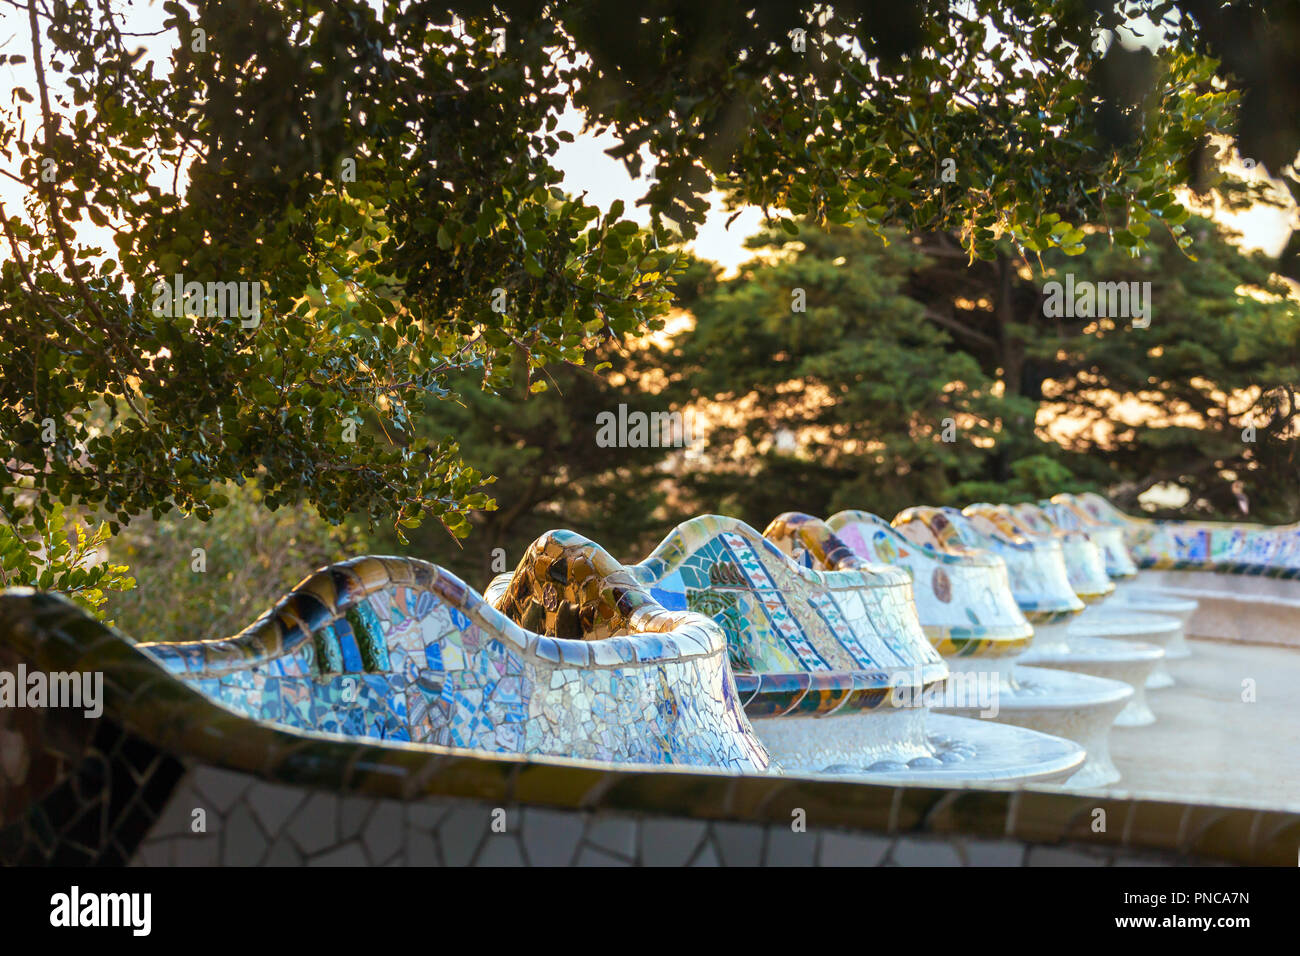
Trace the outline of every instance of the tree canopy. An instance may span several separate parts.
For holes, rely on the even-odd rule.
[[[703,454],[708,466],[687,477],[695,510],[727,510],[758,524],[791,507],[822,515],[846,508],[866,508],[890,517],[906,505],[1037,498],[1068,489],[1116,489],[1127,505],[1155,485],[1179,485],[1203,515],[1237,515],[1244,499],[1253,518],[1288,521],[1300,506],[1294,384],[1300,374],[1300,309],[1261,253],[1242,254],[1221,226],[1195,216],[1187,222],[1198,256],[1191,259],[1168,233],[1137,259],[1120,246],[1095,246],[1080,256],[1021,257],[1005,243],[994,261],[971,266],[950,234],[892,234],[888,245],[861,229],[764,233],[751,243],[763,254],[735,276],[708,289],[691,308],[697,321],[660,356],[675,401],[720,403]],[[1109,301],[1055,315],[1053,284],[1075,285],[1098,283],[1151,285],[1140,317],[1109,314]]]
[[[112,531],[135,516],[177,509],[204,519],[228,502],[223,489],[255,477],[267,506],[304,501],[335,522],[348,513],[407,528],[433,517],[455,536],[469,531],[468,512],[488,505],[480,464],[464,458],[452,434],[419,434],[421,415],[459,390],[545,389],[544,365],[579,361],[602,341],[658,325],[682,264],[672,247],[695,232],[711,191],[825,226],[951,232],[969,259],[996,259],[999,239],[1026,250],[1083,254],[1093,225],[1137,253],[1164,229],[1186,246],[1175,186],[1192,178],[1210,135],[1231,135],[1239,90],[1217,75],[1195,21],[1169,3],[1093,4],[1062,0],[836,4],[835,9],[770,2],[741,6],[679,2],[374,6],[362,0],[166,2],[170,62],[145,63],[116,3],[105,3],[19,4],[30,52],[0,55],[35,72],[0,111],[0,150],[29,194],[23,210],[0,209],[7,255],[0,271],[0,452],[8,474],[0,495],[6,580],[35,580],[46,519],[58,501],[103,513]],[[653,162],[649,229],[559,190],[557,114],[572,105],[619,141],[613,153],[635,171]],[[1160,54],[1125,52],[1111,31],[1145,11],[1167,36]],[[207,290],[172,308],[158,308],[158,284],[198,282]],[[255,316],[216,306],[209,283],[254,296]],[[77,238],[82,222],[111,231],[112,247],[98,250]]]

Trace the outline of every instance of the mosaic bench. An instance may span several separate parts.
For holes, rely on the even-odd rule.
[[[760,683],[792,684],[789,709],[778,715],[751,714],[755,728],[775,759],[785,768],[869,774],[868,779],[897,779],[938,783],[944,780],[1059,780],[1069,776],[1082,762],[1084,752],[1076,744],[1016,727],[929,713],[929,704],[949,670],[925,637],[917,620],[910,579],[904,570],[880,565],[819,572],[797,564],[755,530],[737,519],[706,515],[679,525],[645,560],[627,569],[664,606],[698,611],[711,617],[726,630],[736,673],[757,675]],[[822,699],[808,707],[800,673],[827,674],[838,671],[854,672],[884,693],[875,706],[848,714]]]
[[[116,635],[138,657],[233,714],[289,730],[361,740],[624,763],[702,765],[737,771],[764,771],[769,761],[737,702],[726,663],[726,636],[707,618],[643,607],[626,614],[623,603],[604,620],[603,640],[575,641],[542,636],[520,627],[449,572],[427,562],[404,558],[367,556],[332,565],[309,576],[248,628],[229,639],[200,642],[137,643]]]
[[[1116,782],[1120,775],[1109,754],[1109,728],[1134,692],[1123,682],[1056,670],[1020,666],[1017,661],[1029,645],[1034,632],[1011,593],[1005,562],[989,551],[969,549],[947,550],[936,540],[917,544],[878,516],[860,511],[843,511],[824,522],[806,514],[788,513],[775,519],[764,533],[797,560],[817,570],[832,570],[884,563],[906,568],[911,576],[921,627],[954,672],[948,693],[938,711],[976,718],[982,713],[968,687],[978,681],[998,687],[995,720],[1073,740],[1085,747],[1088,759],[1066,783],[1071,787],[1096,787]]]
[[[952,508],[917,506],[901,511],[890,524],[915,545],[958,554],[977,554],[986,550],[1002,559],[1007,571],[1009,586],[1018,606],[1032,626],[1051,624],[1077,616],[1086,607],[1070,584],[1060,542],[1054,539],[1031,541],[1004,524],[1000,519],[972,512],[967,514]]]
[[[1064,532],[1074,532],[1084,534],[1099,548],[1107,575],[1116,583],[1136,578],[1139,570],[1130,555],[1121,530],[1117,527],[1096,522],[1076,506],[1072,496],[1058,495],[1048,501],[1033,505],[1025,504],[1017,507],[1017,513],[1041,527],[1044,517],[1048,526]]]
[[[1218,571],[1243,575],[1288,578],[1300,577],[1300,527],[1292,525],[1274,527],[1256,524],[1203,521],[1182,521],[1131,516],[1120,511],[1100,495],[1086,493],[1074,499],[1080,509],[1098,523],[1119,529],[1134,557],[1136,564],[1142,568]]]
[[[1003,512],[989,506],[965,509],[922,507],[905,509],[892,522],[909,540],[952,549],[987,549],[1005,559],[1011,592],[1036,631],[1032,645],[1019,659],[1019,663],[1111,679],[1128,684],[1134,693],[1114,721],[1116,726],[1143,726],[1156,720],[1145,695],[1146,681],[1163,656],[1161,648],[1144,643],[1084,637],[1071,632],[1070,625],[1086,608],[1072,584],[1059,537],[1029,537]]]
[[[683,862],[651,853],[684,828],[708,828],[699,862],[743,863],[869,862],[874,848],[895,841],[898,863],[914,839],[930,844],[913,849],[961,855],[969,863],[1003,857],[1002,840],[1018,843],[1020,860],[1049,862],[1066,850],[1111,862],[1152,863],[1221,861],[1257,865],[1295,865],[1300,816],[1292,806],[1240,808],[1213,801],[1127,794],[1083,796],[1007,787],[947,788],[927,783],[882,786],[834,775],[735,774],[703,766],[616,765],[319,733],[248,718],[214,702],[137,650],[133,643],[58,594],[15,588],[0,592],[0,672],[24,663],[47,672],[102,672],[104,714],[95,720],[66,708],[0,707],[0,864],[41,865],[465,865]],[[786,840],[794,811],[808,814],[808,841]],[[1089,828],[1097,806],[1124,826]],[[207,813],[206,833],[192,829],[198,807]],[[499,833],[503,812],[510,832]]]
[[[1042,537],[1057,536],[1063,543],[1063,553],[1074,585],[1081,596],[1091,593],[1091,600],[1085,597],[1088,607],[1081,616],[1070,624],[1070,631],[1078,636],[1143,642],[1160,647],[1166,653],[1147,678],[1146,689],[1159,689],[1172,686],[1175,680],[1165,664],[1170,650],[1185,646],[1179,619],[1135,608],[1128,602],[1115,600],[1118,588],[1110,573],[1104,547],[1084,530],[1060,527],[1046,509],[1031,503],[1003,506],[1025,534]]]
[[[1107,572],[1101,550],[1082,532],[1058,529],[1037,506],[1028,504],[1010,505],[998,505],[980,502],[970,505],[966,510],[974,514],[979,514],[995,522],[1005,522],[1004,530],[1032,539],[1054,539],[1060,542],[1070,584],[1085,605],[1099,604],[1115,592],[1115,586]]]
[[[1152,613],[1177,620],[1181,626],[1164,646],[1167,660],[1184,659],[1191,655],[1185,638],[1186,628],[1197,608],[1197,601],[1137,584],[1139,569],[1131,556],[1121,528],[1098,520],[1091,515],[1078,497],[1071,494],[1057,494],[1048,502],[1039,503],[1057,527],[1084,532],[1101,547],[1108,574],[1116,584],[1116,591],[1108,603],[1140,612]]]
[[[863,511],[843,511],[824,522],[810,515],[787,513],[774,520],[763,534],[802,562],[821,571],[858,566],[852,562],[900,566],[908,570],[922,631],[952,668],[954,659],[1014,656],[1027,648],[1034,632],[1009,591],[1005,562],[992,553],[971,551],[959,554],[913,543],[880,517]],[[827,554],[831,540],[847,546],[848,554]]]
[[[678,864],[692,860],[691,836],[707,829],[697,863],[793,865],[883,862],[883,847],[896,842],[894,863],[920,862],[942,852],[972,863],[1006,861],[1004,842],[1013,841],[1019,860],[1051,862],[1067,849],[1086,859],[1147,864],[1219,861],[1260,865],[1295,865],[1300,813],[1286,805],[1240,809],[1213,801],[1127,794],[1082,795],[1011,787],[947,788],[930,784],[883,786],[835,775],[734,774],[707,767],[609,765],[294,731],[237,715],[177,680],[71,602],[52,593],[0,591],[0,673],[16,667],[14,654],[47,672],[90,670],[104,673],[104,714],[93,720],[66,708],[0,707],[0,865],[112,866],[489,865]],[[788,840],[793,813],[807,815],[807,836]],[[1125,825],[1089,829],[1097,807]],[[200,808],[207,819],[201,831],[194,824]],[[927,843],[903,854],[914,839]]]
[[[1192,635],[1250,643],[1265,642],[1300,647],[1300,529],[1293,525],[1272,527],[1252,524],[1154,519],[1126,515],[1098,494],[1088,493],[1077,496],[1077,505],[1094,520],[1119,528],[1142,571],[1138,589],[1157,589],[1160,595],[1196,601],[1198,606],[1184,626]]]

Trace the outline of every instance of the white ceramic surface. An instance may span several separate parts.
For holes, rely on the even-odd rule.
[[[1097,676],[1123,682],[1133,688],[1134,694],[1113,722],[1116,727],[1138,727],[1155,723],[1156,717],[1146,698],[1146,682],[1151,673],[1164,657],[1163,649],[1154,645],[1115,639],[1089,638],[1069,634],[1067,623],[1037,626],[1035,644],[1019,659],[1020,663],[1038,668],[1050,668]]]
[[[808,717],[751,720],[756,733],[778,765],[786,772],[843,774],[866,782],[886,784],[932,784],[936,786],[958,786],[974,783],[1059,783],[1074,775],[1085,764],[1085,747],[1072,741],[1002,723],[931,713],[924,725],[927,739],[919,752],[910,733],[895,729],[889,741],[880,734],[890,721],[877,715],[852,714],[827,719]],[[898,747],[893,740],[913,740],[909,746]],[[900,710],[901,717],[916,719],[916,713]]]
[[[1069,787],[1096,787],[1118,782],[1120,774],[1110,757],[1109,736],[1111,725],[1134,695],[1133,688],[1121,681],[1061,670],[1017,665],[1006,674],[999,675],[998,692],[991,709],[983,697],[961,692],[951,695],[955,703],[936,705],[935,711],[970,718],[978,718],[991,714],[990,719],[1071,740],[1084,746],[1087,752],[1086,763],[1066,782]],[[973,676],[980,661],[949,660],[953,674],[948,683],[959,682],[966,676]]]
[[[1110,601],[1116,605],[1122,605],[1136,611],[1147,612],[1175,618],[1179,621],[1182,627],[1165,648],[1167,660],[1184,659],[1190,656],[1190,649],[1186,641],[1187,628],[1198,607],[1196,600],[1145,586],[1137,581],[1125,581],[1117,584],[1117,591]]]
[[[1152,644],[1166,652],[1147,679],[1146,688],[1152,690],[1173,686],[1174,678],[1165,664],[1168,649],[1182,632],[1182,624],[1175,618],[1135,611],[1123,605],[1116,607],[1108,603],[1103,606],[1091,606],[1080,616],[1069,624],[1069,632],[1072,636],[1119,640]]]

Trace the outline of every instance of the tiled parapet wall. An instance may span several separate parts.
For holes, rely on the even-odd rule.
[[[615,763],[452,747],[371,736],[350,737],[248,716],[167,671],[153,657],[58,594],[15,588],[0,592],[0,670],[24,667],[28,673],[102,675],[102,716],[91,718],[69,708],[3,708],[0,725],[0,853],[8,860],[26,859],[29,850],[49,862],[122,862],[151,820],[149,812],[175,781],[168,754],[194,764],[231,768],[293,785],[408,800],[435,792],[474,798],[510,779],[519,799],[529,800],[529,774],[559,767],[582,771],[607,769]],[[750,736],[751,753],[739,741],[714,766],[696,766],[697,771],[731,777],[738,772],[764,773],[767,757]],[[241,655],[213,646],[217,659],[232,667]],[[726,666],[720,638],[714,654],[722,674]],[[263,648],[270,654],[276,645],[268,639]],[[606,671],[607,687],[619,687]]]
[[[548,665],[537,673],[539,710],[557,725],[556,743],[569,755],[604,760],[661,763],[709,764],[732,769],[764,769],[770,761],[749,724],[727,661],[727,635],[709,618],[686,611],[665,609],[604,550],[586,538],[569,531],[551,531],[531,544],[515,572],[498,576],[487,589],[488,604],[512,622],[521,621],[541,632],[538,641]]]
[[[1300,527],[1293,525],[1272,527],[1257,524],[1153,519],[1126,515],[1098,494],[1086,493],[1073,499],[1079,508],[1095,520],[1119,529],[1138,566],[1166,570],[1211,570],[1230,573],[1289,578],[1300,576]]]
[[[733,770],[765,770],[769,759],[745,720],[726,669],[725,638],[707,619],[673,622],[674,615],[637,616],[628,635],[608,642],[559,640],[523,630],[448,572],[428,563],[409,559],[365,557],[332,566],[310,576],[244,632],[224,641],[135,644],[117,632],[88,633],[89,640],[116,639],[135,674],[143,664],[236,715],[289,729],[361,739],[617,762],[708,765]],[[38,598],[9,597],[18,605]]]
[[[1070,586],[1084,603],[1096,603],[1114,592],[1115,586],[1106,572],[1101,550],[1081,532],[1057,530],[1036,505],[1000,505],[976,502],[965,509],[963,513],[981,515],[1008,531],[1033,540],[1055,540],[1060,543]]]
[[[1207,859],[1293,867],[1300,838],[1300,815],[1292,812],[1039,792],[872,785],[824,776],[725,773],[711,768],[622,766],[344,737],[290,729],[234,714],[161,670],[126,641],[56,594],[0,592],[0,644],[29,665],[48,671],[102,671],[105,715],[95,727],[52,729],[46,714],[9,710],[0,743],[0,862],[286,863],[375,862],[432,863],[515,862],[506,843],[517,842],[526,862],[603,862],[583,848],[602,848],[627,861],[668,862],[643,847],[667,842],[663,827],[706,827],[728,861],[787,862],[871,862],[863,854],[886,841],[892,862],[950,859],[992,863],[983,852],[1008,852],[1012,861],[1079,860],[1078,853],[1133,859],[1154,851],[1167,860]],[[543,848],[546,834],[572,833],[568,848]],[[845,841],[828,858],[825,835],[834,832]],[[207,832],[196,831],[194,810],[204,810]],[[508,822],[504,834],[492,828],[500,809]],[[806,820],[807,833],[793,832],[794,819]]]
[[[927,637],[943,656],[989,657],[1016,654],[1026,648],[1034,632],[1012,597],[1004,562],[988,551],[951,552],[911,541],[878,516],[860,511],[843,511],[823,522],[810,516],[792,513],[776,518],[764,535],[779,542],[813,541],[814,551],[801,550],[812,557],[816,568],[826,570],[862,565],[889,564],[907,568],[911,575],[919,619]],[[833,546],[815,544],[820,539],[833,542]]]
[[[800,566],[743,521],[719,516],[701,516],[676,527],[646,560],[627,569],[663,605],[709,614],[727,633],[734,669],[759,674],[854,673],[876,691],[877,700],[885,700],[884,690],[895,689],[895,699],[919,700],[922,691],[947,677],[947,668],[922,633],[913,602],[910,578],[903,569],[883,567],[821,572]]]
[[[356,795],[306,791],[208,767],[197,767],[185,777],[131,861],[144,866],[363,865],[446,866],[664,866],[1078,866],[1202,864],[1220,861],[1225,848],[1261,862],[1268,860],[1267,840],[1277,840],[1276,861],[1286,865],[1286,826],[1264,814],[1193,807],[1185,823],[1160,805],[1037,794],[966,799],[941,791],[901,791],[876,786],[883,810],[867,829],[829,822],[800,803],[806,791],[772,796],[771,811],[760,818],[714,818],[712,803],[702,796],[702,814],[670,815],[670,809],[627,802],[633,786],[615,787],[621,797],[607,806],[552,807],[503,801],[432,798],[412,803]],[[194,810],[203,809],[207,827],[197,834],[192,827]],[[1252,818],[1261,825],[1253,849],[1247,841]],[[1168,847],[1146,848],[1151,837]],[[892,799],[896,816],[883,809]]]
[[[1017,605],[1031,624],[1050,623],[1080,614],[1085,606],[1071,586],[1060,542],[1054,539],[1028,539],[1002,517],[962,512],[955,509],[920,506],[906,509],[894,517],[892,524],[912,542],[960,554],[987,549],[1001,558],[1006,566],[1010,589]]]
[[[1116,580],[1128,580],[1136,577],[1138,568],[1130,554],[1121,529],[1115,526],[1097,521],[1080,506],[1074,496],[1061,494],[1055,496],[1049,501],[1039,503],[1039,507],[1052,523],[1061,530],[1083,532],[1100,548],[1107,575]]]

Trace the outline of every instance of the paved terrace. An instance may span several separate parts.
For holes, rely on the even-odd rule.
[[[1148,692],[1148,699],[1158,718],[1155,724],[1139,728],[1115,728],[1111,735],[1112,757],[1123,775],[1119,784],[1099,791],[1109,794],[1190,802],[1266,806],[1276,809],[1300,809],[1300,648],[1192,639],[1192,657],[1167,663],[1177,683],[1174,687]],[[1254,681],[1254,703],[1243,702],[1245,680]]]

